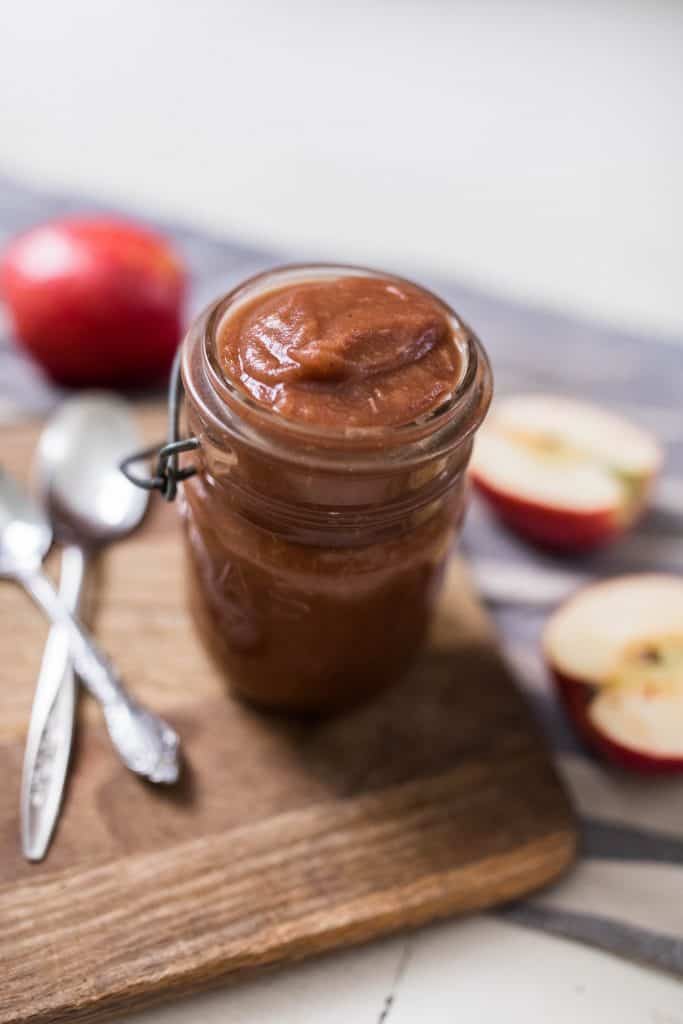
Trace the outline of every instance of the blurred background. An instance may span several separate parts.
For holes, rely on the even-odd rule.
[[[683,3],[663,0],[538,0],[462,3],[445,0],[370,0],[340,4],[268,0],[61,0],[57,5],[25,0],[2,6],[0,30],[0,174],[116,202],[146,214],[169,216],[238,240],[295,254],[361,261],[409,271],[444,274],[508,296],[671,337],[682,329],[683,220]]]

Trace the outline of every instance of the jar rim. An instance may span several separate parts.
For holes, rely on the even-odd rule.
[[[185,385],[217,424],[252,445],[278,451],[290,461],[299,461],[299,455],[310,464],[313,450],[318,463],[353,458],[354,469],[366,460],[376,467],[378,457],[386,459],[388,451],[419,462],[447,451],[466,440],[482,422],[490,403],[492,388],[492,372],[485,351],[476,335],[455,311],[440,297],[420,285],[421,290],[438,302],[448,316],[464,359],[461,373],[454,389],[445,401],[412,421],[396,425],[345,427],[340,429],[302,423],[278,413],[260,403],[221,371],[215,342],[219,326],[231,308],[290,283],[333,277],[357,275],[386,278],[416,287],[412,282],[399,275],[357,265],[334,263],[294,263],[277,266],[247,278],[209,305],[191,327],[183,347],[183,377]],[[208,405],[193,388],[189,362],[189,343],[199,344],[202,368],[217,400]]]

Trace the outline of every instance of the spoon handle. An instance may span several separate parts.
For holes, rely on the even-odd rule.
[[[25,858],[38,862],[45,856],[59,813],[66,778],[72,742],[76,701],[76,686],[67,636],[61,626],[53,626],[48,635],[34,696],[24,760],[20,803],[22,848]],[[59,596],[71,613],[77,613],[85,568],[85,554],[76,545],[64,548],[61,561]]]
[[[127,697],[112,665],[83,627],[62,601],[48,577],[39,569],[21,576],[21,582],[54,625],[61,628],[68,639],[68,644],[74,667],[88,690],[97,701],[104,706]]]
[[[155,782],[174,783],[179,775],[178,737],[170,726],[158,716],[148,711],[129,695],[111,663],[84,628],[63,603],[50,580],[39,568],[17,572],[16,578],[45,612],[54,625],[61,627],[67,637],[74,669],[90,693],[102,705],[110,737],[121,758],[129,769]]]

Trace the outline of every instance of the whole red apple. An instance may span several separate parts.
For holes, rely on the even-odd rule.
[[[181,336],[186,277],[184,266],[165,238],[132,222],[101,218],[55,220],[37,227],[11,241],[0,261],[0,293],[10,312],[18,340],[55,382],[67,386],[125,386],[146,384],[161,379],[169,370]]]

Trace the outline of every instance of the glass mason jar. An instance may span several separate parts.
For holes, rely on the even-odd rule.
[[[232,309],[262,293],[297,282],[347,275],[391,276],[355,267],[313,264],[280,268],[252,278],[211,305],[192,325],[183,345],[181,369],[186,398],[185,415],[188,432],[200,440],[194,457],[198,472],[183,484],[180,503],[188,562],[190,605],[200,633],[236,693],[263,707],[317,713],[353,704],[381,690],[408,669],[423,644],[445,563],[464,512],[465,473],[475,432],[489,405],[492,382],[488,360],[478,340],[450,309],[444,306],[463,356],[459,385],[446,403],[412,423],[395,427],[324,429],[298,423],[259,405],[220,371],[216,343],[218,326]]]

